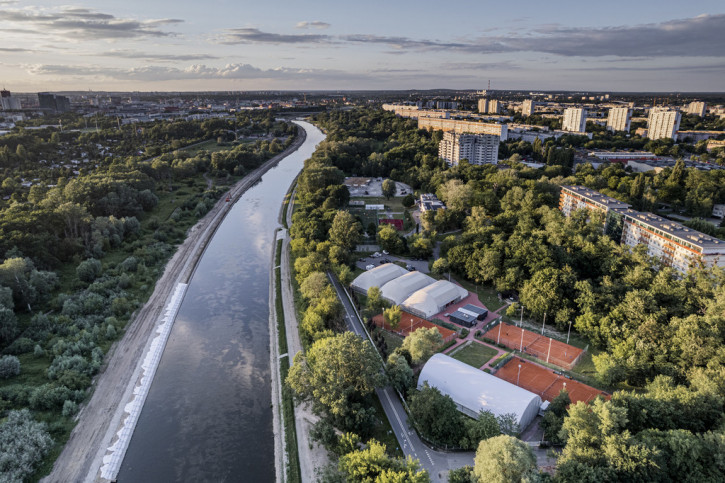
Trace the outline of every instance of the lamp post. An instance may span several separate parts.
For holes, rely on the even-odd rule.
[[[412,332],[413,322],[413,318],[411,317],[410,321],[410,325],[409,336]]]
[[[520,373],[520,371],[522,366],[519,362],[518,367],[517,383],[517,387],[519,385]]]
[[[541,333],[542,335],[544,334],[544,330],[546,317],[546,313],[545,311],[542,325],[542,329]]]
[[[569,342],[570,334],[572,322],[570,319],[569,325],[567,337],[567,345]]]
[[[520,324],[519,324],[522,328],[523,324],[523,315],[524,307],[522,303],[521,307],[521,311]]]

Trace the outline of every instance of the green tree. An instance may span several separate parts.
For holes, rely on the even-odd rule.
[[[415,198],[413,194],[409,193],[402,199],[402,203],[404,207],[409,208],[413,207],[415,204]]]
[[[352,482],[380,482],[392,483],[396,482],[417,483],[427,483],[431,481],[427,472],[420,468],[420,463],[409,456],[406,460],[391,457],[387,454],[385,445],[372,440],[367,443],[367,448],[354,451],[341,456],[338,465],[338,469],[345,481]]]
[[[481,410],[477,419],[465,419],[466,430],[465,435],[461,441],[461,447],[469,449],[476,449],[481,441],[501,434],[498,421],[495,415],[489,411]]]
[[[393,226],[385,224],[380,226],[378,232],[378,243],[380,244],[381,248],[391,253],[401,253],[404,247],[403,242],[397,231]]]
[[[466,466],[456,469],[450,470],[448,474],[448,483],[479,483],[479,481],[473,472],[473,466]]]
[[[397,305],[393,305],[383,311],[384,320],[393,330],[397,330],[397,329],[400,324],[402,313],[402,309]]]
[[[376,286],[371,286],[367,292],[367,308],[371,313],[376,314],[380,312],[384,308],[385,304],[380,288]]]
[[[382,365],[372,346],[361,338],[350,332],[341,334],[316,341],[305,354],[300,352],[295,357],[287,378],[287,382],[297,396],[304,400],[312,399],[323,406],[328,411],[337,417],[349,413],[351,402],[372,393],[374,389],[383,385],[385,381],[381,373]]]
[[[540,424],[544,432],[543,439],[555,444],[563,444],[564,440],[561,438],[560,433],[564,420],[567,414],[567,409],[571,402],[567,391],[562,390],[554,399],[549,406]]]
[[[388,199],[392,198],[396,193],[396,183],[390,179],[385,179],[382,184],[382,194]]]
[[[332,225],[329,231],[329,239],[333,244],[344,248],[349,251],[353,250],[359,242],[361,238],[361,227],[359,222],[347,211],[338,211],[333,220]]]
[[[411,396],[409,401],[410,413],[416,427],[425,437],[440,445],[458,446],[464,435],[463,417],[457,409],[455,402],[448,396],[443,394],[436,388],[425,383],[417,393]]]
[[[513,437],[506,435],[502,435],[481,441],[476,452],[474,472],[479,481],[497,483],[519,483],[523,481],[530,481],[537,474],[536,459],[530,447],[525,443]]]
[[[413,363],[417,365],[426,361],[432,356],[443,341],[441,334],[434,326],[429,328],[419,328],[412,332],[403,340],[402,348],[408,351],[412,358]]]
[[[311,300],[321,296],[326,288],[330,286],[327,276],[322,272],[312,272],[302,283],[300,286],[300,292],[307,300]]]
[[[447,258],[443,257],[436,260],[435,261],[432,266],[432,272],[436,275],[440,276],[450,271],[449,263]]]
[[[394,388],[405,394],[412,385],[414,374],[407,361],[399,352],[393,352],[388,358],[386,368],[386,373],[391,384]]]

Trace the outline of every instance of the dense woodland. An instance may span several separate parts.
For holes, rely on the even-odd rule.
[[[210,209],[223,193],[222,188],[209,188],[212,179],[227,185],[285,148],[292,141],[297,128],[261,113],[230,120],[153,123],[135,129],[107,127],[94,133],[48,129],[29,131],[22,128],[0,138],[0,165],[6,199],[0,202],[0,411],[6,419],[0,426],[0,472],[2,481],[25,481],[45,472],[69,435],[78,406],[87,399],[92,378],[103,364],[106,351],[121,334],[134,311],[143,305],[176,245],[185,239],[185,231]],[[194,152],[174,149],[208,139],[224,142],[212,152],[204,150]],[[244,125],[240,135],[254,136],[236,144],[227,138],[228,130]],[[84,160],[81,169],[61,167],[77,157]],[[108,147],[105,158],[98,156],[99,146]],[[165,153],[148,159],[150,153]],[[36,470],[44,457],[44,467]]]
[[[725,475],[723,409],[725,393],[725,278],[722,270],[694,267],[684,276],[648,256],[642,249],[621,246],[602,232],[602,220],[581,212],[566,220],[557,208],[559,185],[574,184],[592,187],[647,211],[665,203],[694,216],[706,216],[714,203],[725,203],[725,172],[688,169],[681,163],[660,173],[633,174],[615,164],[595,169],[586,164],[571,173],[568,138],[535,146],[515,141],[505,147],[511,169],[466,164],[450,168],[437,158],[437,143],[442,134],[418,130],[415,122],[370,109],[315,115],[315,120],[329,135],[306,164],[299,179],[297,208],[291,230],[294,267],[303,298],[301,332],[308,346],[307,354],[296,359],[287,381],[300,398],[311,400],[322,418],[317,437],[340,457],[338,466],[329,470],[329,481],[351,478],[343,442],[353,433],[362,442],[371,436],[369,404],[373,388],[386,383],[377,370],[383,366],[377,358],[356,346],[353,357],[343,357],[344,344],[363,344],[342,331],[340,308],[323,274],[333,269],[342,281],[351,281],[351,254],[364,229],[345,209],[349,195],[341,183],[345,175],[381,176],[408,183],[419,192],[435,192],[449,209],[422,217],[422,232],[410,240],[384,227],[376,234],[381,245],[394,253],[409,254],[419,246],[433,247],[438,233],[455,231],[441,241],[441,259],[434,262],[433,271],[451,271],[464,278],[519,297],[526,311],[539,321],[546,314],[557,327],[565,330],[571,321],[575,331],[590,341],[600,386],[614,391],[611,400],[598,400],[590,405],[560,402],[547,417],[548,439],[562,448],[555,481],[721,481]],[[409,345],[391,353],[386,364],[387,379],[404,392],[413,387],[415,361]],[[527,479],[547,479],[528,464],[529,456],[504,436],[488,439],[509,457],[520,456]],[[543,169],[531,169],[517,162],[517,152],[538,150],[549,164]],[[476,460],[476,468],[453,473],[450,481],[477,481],[487,463]],[[372,481],[385,471],[410,472],[393,459],[366,474]],[[499,434],[483,427],[449,437],[463,446],[467,437]],[[440,398],[429,394],[426,405],[444,411]],[[716,227],[693,219],[694,224],[719,234]],[[373,369],[364,375],[351,369],[362,364]],[[347,433],[342,439],[334,435],[332,425]],[[413,402],[424,396],[422,392],[411,395]],[[340,367],[340,374],[322,367]],[[376,304],[374,292],[368,303]]]

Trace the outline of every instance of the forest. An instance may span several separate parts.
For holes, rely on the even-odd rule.
[[[123,334],[135,311],[144,305],[176,246],[184,240],[187,230],[212,207],[225,192],[225,188],[289,145],[297,133],[296,125],[276,121],[266,114],[245,114],[234,120],[184,121],[149,123],[129,132],[129,127],[115,128],[115,120],[97,132],[19,129],[0,138],[0,165],[4,198],[0,204],[0,409],[4,420],[0,426],[0,473],[3,481],[34,481],[47,472],[70,434],[78,408],[90,395],[92,378],[97,374],[111,345]],[[202,141],[208,149],[181,149]],[[229,129],[242,127],[230,140]],[[72,125],[66,114],[64,126]]]
[[[385,364],[386,382],[377,371],[336,375],[322,368],[362,364],[381,369],[381,362],[358,347],[350,359],[339,356],[355,338],[341,332],[340,307],[323,273],[332,269],[343,282],[350,282],[354,245],[362,239],[363,226],[345,210],[349,194],[341,183],[345,175],[387,177],[410,184],[418,192],[434,192],[449,208],[423,216],[420,234],[408,240],[383,227],[375,235],[382,246],[397,254],[410,254],[416,245],[433,246],[439,239],[441,256],[432,267],[515,296],[534,320],[547,319],[563,330],[572,322],[573,330],[590,342],[599,386],[612,390],[612,399],[599,399],[590,404],[561,402],[547,416],[548,439],[560,449],[556,474],[552,476],[531,470],[526,451],[517,451],[506,434],[486,440],[521,456],[527,478],[560,481],[721,481],[725,472],[725,428],[722,421],[725,391],[725,275],[721,269],[694,266],[684,275],[648,256],[643,250],[619,245],[602,232],[603,219],[580,212],[567,219],[557,210],[559,185],[585,185],[645,210],[667,204],[695,216],[706,216],[714,203],[725,203],[725,172],[688,170],[682,162],[659,173],[632,174],[620,165],[578,166],[574,173],[565,156],[545,156],[552,163],[539,170],[518,163],[515,150],[535,148],[510,142],[506,168],[465,164],[449,168],[436,156],[440,133],[418,130],[416,123],[372,108],[352,111],[317,114],[313,119],[329,135],[306,164],[299,178],[291,241],[296,279],[303,297],[301,331],[308,348],[306,356],[297,356],[287,381],[299,398],[311,401],[322,418],[317,437],[339,457],[337,466],[329,469],[329,482],[350,477],[349,455],[361,456],[343,444],[349,438],[364,441],[372,437],[369,407],[374,388],[390,381],[404,391],[414,387],[414,342],[391,353]],[[393,457],[367,475],[372,481],[385,471],[413,472]],[[451,481],[480,481],[478,458],[474,468],[451,473]],[[543,152],[574,149],[564,138],[535,147]],[[694,223],[722,234],[716,227],[694,219]],[[466,435],[496,434],[473,428]],[[333,426],[345,435],[336,437]]]

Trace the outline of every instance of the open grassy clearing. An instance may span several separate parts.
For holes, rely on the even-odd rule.
[[[472,342],[471,344],[455,353],[452,357],[455,359],[477,368],[482,366],[497,354],[497,350],[476,342]]]

